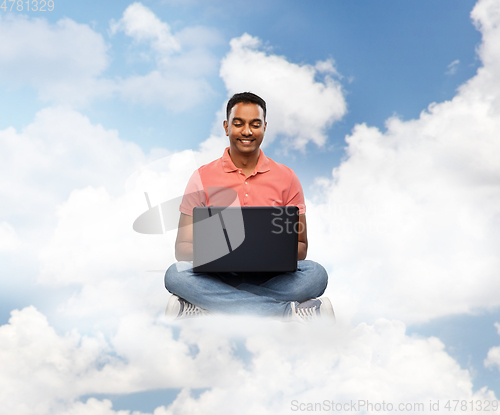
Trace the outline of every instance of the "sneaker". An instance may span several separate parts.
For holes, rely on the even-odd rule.
[[[332,305],[330,301],[327,297],[320,297],[320,298],[308,300],[304,302],[296,304],[295,302],[291,302],[292,308],[292,316],[295,320],[299,319],[303,322],[311,322],[321,320],[331,324],[335,324],[336,320]]]
[[[181,298],[175,295],[172,295],[169,300],[165,313],[166,319],[171,321],[176,320],[193,317],[208,315],[209,313],[208,311],[196,306]]]

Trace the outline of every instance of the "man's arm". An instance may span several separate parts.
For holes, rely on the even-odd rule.
[[[175,244],[175,256],[177,261],[193,261],[193,217],[185,214],[181,212],[179,223],[177,236]],[[300,241],[300,235],[299,238]]]
[[[306,258],[307,254],[308,245],[307,236],[307,231],[306,218],[305,214],[301,214],[303,215],[299,215],[299,223],[298,246],[298,260],[303,260]]]

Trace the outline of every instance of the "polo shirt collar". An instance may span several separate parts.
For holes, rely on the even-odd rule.
[[[230,157],[229,152],[229,147],[227,147],[224,152],[222,159],[222,165],[224,172],[231,172],[239,170],[234,164]],[[260,153],[257,165],[254,171],[257,173],[262,173],[266,172],[270,170],[269,163],[269,159],[265,155],[261,148]]]

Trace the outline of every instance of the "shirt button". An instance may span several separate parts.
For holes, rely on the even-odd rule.
[[[248,197],[248,194],[245,194],[245,197]]]
[[[246,184],[248,184],[246,180],[245,183]]]

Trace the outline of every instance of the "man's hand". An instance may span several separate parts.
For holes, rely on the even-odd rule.
[[[175,244],[175,256],[177,261],[193,261],[193,217],[185,214],[181,213],[179,223],[177,237]]]

